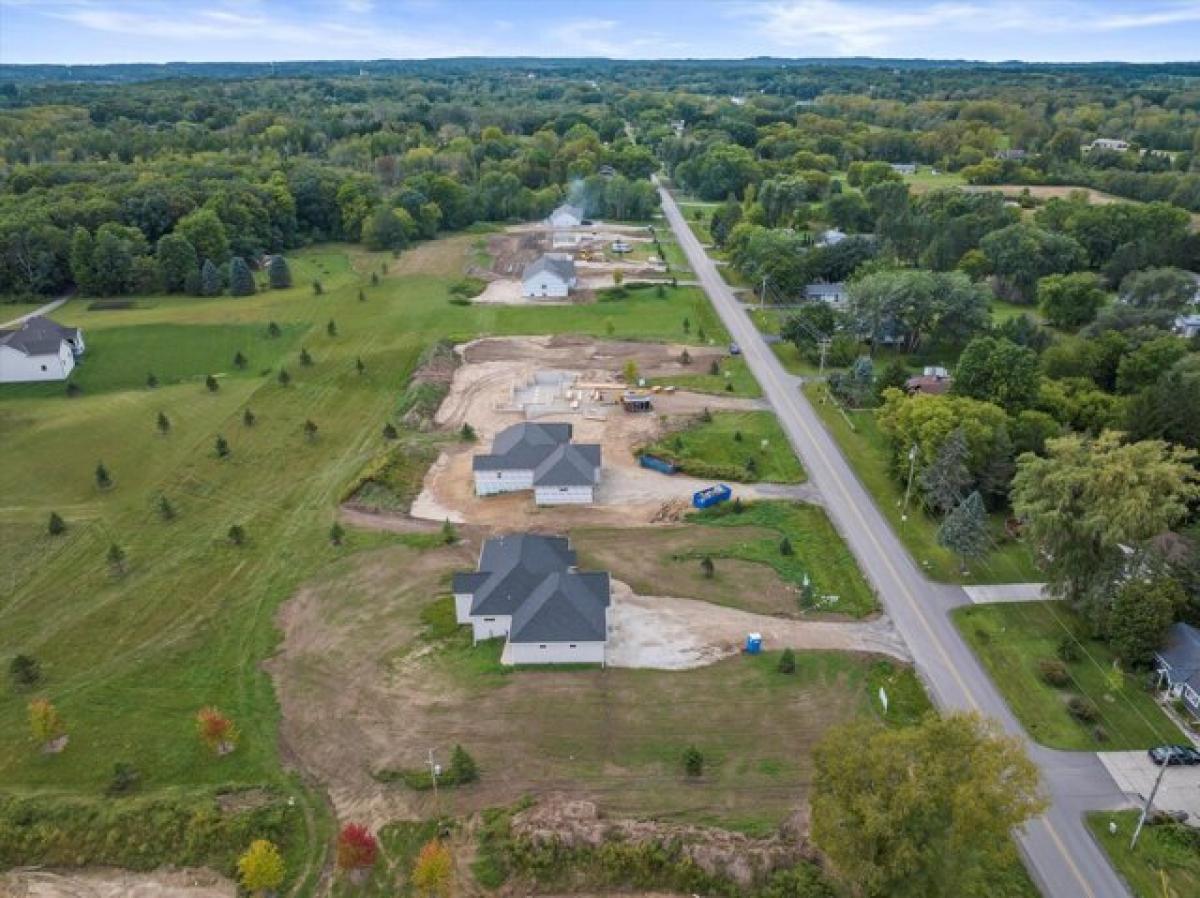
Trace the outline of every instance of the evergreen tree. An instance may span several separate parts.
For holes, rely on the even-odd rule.
[[[450,545],[456,542],[458,537],[456,529],[449,519],[445,519],[442,528],[442,537],[445,544]]]
[[[323,285],[319,279],[314,279],[312,282],[312,288],[313,294],[318,296],[323,294]]]
[[[960,503],[973,478],[967,466],[968,448],[965,432],[962,427],[958,427],[949,434],[937,451],[935,458],[919,475],[919,482],[927,504],[939,513],[947,513]]]
[[[125,566],[126,554],[122,547],[113,542],[110,546],[106,555],[107,562],[115,575],[122,575],[125,571]]]
[[[703,576],[707,579],[712,579],[715,574],[715,565],[711,557],[706,555],[701,560],[700,565]]]
[[[460,745],[456,744],[451,755],[450,766],[450,773],[452,781],[456,784],[463,784],[475,782],[479,776],[477,764],[471,755]]]
[[[158,504],[158,510],[160,518],[165,521],[172,521],[176,516],[176,511],[173,505],[165,495],[161,495]]]
[[[200,294],[208,297],[219,295],[222,291],[220,271],[211,259],[206,259],[201,267],[200,284]]]
[[[151,372],[147,374],[146,384],[148,388],[153,389],[157,387],[159,382],[155,374]]]
[[[256,421],[256,417],[250,408],[245,408],[243,415],[243,423],[246,428],[253,427]]]
[[[214,375],[210,374],[206,375],[205,384],[208,391],[214,393],[219,391],[220,386],[217,379]]]
[[[190,296],[201,296],[203,292],[203,284],[201,270],[200,266],[198,265],[186,273],[183,286],[183,292]]]
[[[252,274],[244,258],[236,256],[230,260],[229,277],[229,291],[231,296],[244,296],[256,294],[256,285]]]
[[[300,362],[302,366],[310,366],[313,364],[313,360],[310,354],[306,348],[302,347],[299,358]]]
[[[166,435],[171,430],[171,423],[169,419],[161,410],[157,415],[156,426],[160,434]]]
[[[980,493],[976,490],[972,492],[945,517],[937,533],[938,544],[960,556],[965,569],[967,561],[983,557],[988,551],[990,544],[986,513]]]
[[[785,648],[780,657],[777,668],[780,673],[787,674],[793,674],[796,670],[796,658],[794,650],[790,648]]]
[[[56,512],[52,511],[49,516],[47,528],[49,534],[53,536],[60,535],[66,531],[66,524],[63,518]]]
[[[280,385],[285,387],[290,384],[291,377],[286,368],[281,368],[278,374],[277,379]]]
[[[335,522],[330,529],[330,542],[335,546],[341,546],[343,542],[345,532],[343,527],[339,523]]]
[[[364,374],[366,370],[366,365],[360,357],[356,359],[356,371],[360,376]]]
[[[230,448],[227,440],[221,435],[217,435],[215,442],[215,449],[216,455],[220,458],[225,458],[229,456],[230,452]]]
[[[160,278],[164,289],[171,294],[187,290],[190,275],[198,273],[199,263],[195,249],[185,237],[179,234],[171,233],[161,237],[157,243],[155,255]]]
[[[106,489],[112,486],[112,479],[104,463],[102,461],[97,464],[95,471],[95,479],[97,486],[101,489]]]
[[[229,542],[233,545],[238,547],[243,546],[246,540],[246,533],[243,526],[236,523],[230,526],[227,534]]]
[[[318,425],[311,419],[306,419],[303,427],[306,438],[310,441],[315,441],[318,431]]]
[[[689,746],[685,751],[683,757],[683,764],[685,772],[689,777],[698,777],[702,775],[704,767],[704,757],[700,750],[694,746]]]
[[[779,551],[782,556],[790,556],[794,555],[794,549],[788,537],[784,536],[779,545]]]
[[[249,362],[240,350],[235,353],[233,360],[234,366],[240,370],[244,370]]]
[[[466,442],[474,442],[477,438],[477,434],[473,426],[468,422],[464,422],[460,430],[460,439]]]
[[[27,687],[36,685],[41,679],[41,671],[40,664],[35,657],[27,654],[19,654],[14,656],[9,666],[9,675],[14,684],[20,687]]]
[[[326,328],[328,336],[333,337],[337,336],[338,332],[337,326],[335,321],[331,319],[327,324]]]
[[[292,286],[292,280],[290,270],[285,258],[280,254],[275,254],[267,265],[267,273],[270,286],[275,289],[284,289]]]
[[[378,273],[372,272],[370,280],[372,286],[378,286],[379,282],[379,278]]]
[[[383,437],[387,440],[394,440],[398,438],[398,431],[392,423],[388,422],[383,426]]]
[[[274,321],[270,321],[267,328],[267,334],[269,338],[278,338],[281,334],[281,327]]]
[[[366,295],[364,290],[360,288],[357,295],[359,302],[366,302]]]

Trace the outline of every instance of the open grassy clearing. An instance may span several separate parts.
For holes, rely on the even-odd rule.
[[[904,488],[891,477],[889,471],[890,452],[870,410],[842,413],[832,400],[821,402],[828,389],[822,383],[805,384],[804,391],[859,478],[908,550],[929,576],[941,581],[984,584],[989,583],[1031,582],[1042,579],[1026,546],[1004,537],[1002,516],[994,515],[992,521],[996,548],[983,560],[972,563],[967,574],[963,575],[958,558],[936,543],[937,523],[927,516],[916,501],[910,502],[908,521],[901,521]]]
[[[1063,603],[1050,601],[979,605],[957,609],[953,615],[956,625],[979,657],[1032,739],[1053,748],[1072,750],[1103,750],[1144,749],[1160,743],[1186,743],[1186,738],[1156,704],[1152,695],[1145,688],[1145,674],[1127,673],[1114,666],[1115,658],[1108,644],[1088,637],[1082,621]],[[1065,639],[1075,646],[1079,658],[1066,663],[1071,682],[1063,689],[1047,684],[1039,675],[1038,661],[1056,658],[1059,645]],[[1093,702],[1098,712],[1094,722],[1080,723],[1067,712],[1066,699],[1072,695],[1081,695]],[[1097,739],[1096,726],[1103,727],[1105,738]]]
[[[727,356],[718,363],[718,373],[712,373],[711,369],[698,370],[695,374],[682,374],[650,379],[650,385],[670,385],[693,392],[758,398],[762,395],[760,385],[741,356]],[[705,327],[706,333],[709,338],[708,343],[720,343],[728,339],[723,330],[718,337]]]
[[[1027,315],[1040,323],[1044,320],[1037,307],[1033,305],[1021,305],[1005,301],[994,297],[991,302],[991,318],[993,325],[999,325],[1010,319]]]
[[[323,809],[280,772],[277,738],[278,711],[271,685],[258,666],[276,644],[272,610],[314,571],[348,550],[331,547],[328,536],[337,502],[383,446],[381,431],[423,346],[449,334],[574,332],[687,342],[684,317],[716,339],[727,339],[701,291],[682,287],[659,299],[650,290],[618,303],[547,308],[460,307],[449,304],[448,286],[460,277],[473,238],[455,237],[415,247],[398,258],[339,246],[314,247],[290,259],[296,287],[243,298],[149,297],[130,309],[91,311],[78,302],[58,311],[56,319],[85,328],[89,345],[78,396],[0,391],[0,617],[0,658],[27,651],[41,660],[46,680],[35,692],[56,702],[72,739],[62,755],[41,756],[26,735],[25,696],[9,695],[0,705],[0,780],[15,788],[52,788],[64,794],[99,795],[118,760],[137,765],[146,794],[205,795],[218,785],[272,785],[296,795],[305,811],[309,846],[322,840]],[[194,736],[194,713],[212,703],[234,718],[243,736],[237,752],[220,760],[207,756]],[[111,571],[104,557],[114,542],[127,554],[124,574]],[[69,531],[56,539],[45,534],[49,511],[62,513]],[[280,323],[284,336],[270,343],[254,344],[270,320]],[[93,471],[102,460],[113,477],[112,489],[97,489]],[[161,366],[158,389],[145,388],[146,358]],[[176,521],[161,521],[156,507],[164,494],[178,512]],[[209,393],[201,379],[211,364],[221,375],[219,392]],[[233,547],[225,537],[232,523],[246,528],[247,544]],[[349,546],[372,545],[398,537],[353,534]],[[231,369],[235,344],[251,361],[243,373]],[[231,455],[219,459],[213,447],[219,433],[230,443]],[[169,435],[158,435],[154,420],[161,411],[172,421]],[[292,374],[288,387],[275,379],[280,363]],[[315,440],[304,436],[306,419],[319,425]],[[312,366],[298,363],[300,345],[312,354]],[[247,408],[256,416],[253,428],[242,424]],[[337,337],[325,333],[330,319],[337,321]],[[368,284],[372,271],[383,275],[378,287]]]
[[[672,461],[685,473],[698,477],[748,482],[800,483],[806,479],[803,469],[773,413],[768,411],[750,412],[715,412],[707,422],[701,418],[645,447],[645,451]]]
[[[1144,828],[1135,850],[1128,847],[1138,818],[1138,810],[1113,812],[1098,812],[1087,815],[1087,824],[1093,835],[1137,898],[1183,898],[1200,894],[1200,846],[1194,829],[1189,832],[1182,827],[1150,826]],[[1116,835],[1109,832],[1109,821],[1117,823]]]

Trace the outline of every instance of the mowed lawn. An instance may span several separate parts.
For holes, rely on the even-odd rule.
[[[772,411],[739,412],[719,411],[711,414],[711,421],[699,419],[646,447],[647,452],[671,460],[685,473],[700,477],[748,482],[799,483],[806,479],[804,471]]]
[[[1161,743],[1186,743],[1187,739],[1161,710],[1145,687],[1144,673],[1125,672],[1114,666],[1115,658],[1107,643],[1090,638],[1082,621],[1064,603],[1048,601],[976,605],[957,609],[952,616],[962,635],[971,645],[1031,738],[1051,748],[1088,751],[1145,749]],[[1066,663],[1072,682],[1063,689],[1046,684],[1039,675],[1039,661],[1058,657],[1058,647],[1065,639],[1075,646],[1077,659]],[[1084,696],[1096,705],[1098,716],[1094,723],[1077,722],[1067,711],[1066,700],[1073,695]]]
[[[1098,812],[1087,815],[1088,827],[1137,898],[1183,898],[1200,895],[1200,844],[1195,829],[1189,830],[1181,826],[1148,826],[1143,829],[1136,848],[1130,849],[1130,842],[1139,814],[1137,810],[1114,812]],[[1109,829],[1110,822],[1118,824],[1115,835]]]
[[[696,288],[671,289],[661,300],[648,291],[619,303],[532,309],[452,306],[448,288],[461,274],[471,237],[441,239],[393,257],[333,245],[307,250],[291,259],[295,288],[242,298],[152,297],[127,310],[89,311],[74,301],[54,317],[83,328],[96,353],[88,358],[83,392],[77,396],[0,394],[0,659],[28,652],[42,661],[45,681],[30,695],[7,694],[0,706],[0,783],[98,794],[118,760],[137,764],[146,790],[279,781],[276,704],[260,663],[275,646],[274,608],[305,579],[340,553],[327,539],[341,492],[382,446],[381,432],[423,347],[446,336],[568,332],[687,342],[683,319],[723,337],[713,311]],[[60,756],[41,756],[28,736],[25,702],[34,694],[54,700],[66,723],[71,743]],[[211,703],[234,718],[243,736],[237,752],[218,761],[204,754],[194,734],[194,714]],[[68,533],[53,539],[44,529],[51,510],[66,518]],[[111,571],[105,557],[113,543],[127,554],[124,575]],[[244,373],[231,372],[231,348],[244,344],[251,364]],[[224,362],[216,394],[205,389],[201,371]],[[279,343],[253,342],[271,320],[284,328]],[[176,507],[178,519],[165,523],[156,513],[161,495]],[[101,460],[112,476],[113,487],[100,491],[93,472]],[[144,387],[147,362],[162,367],[158,389]],[[245,528],[247,545],[235,548],[226,537],[233,523]],[[218,435],[226,437],[232,454],[221,460],[213,449]],[[154,426],[160,411],[173,423],[165,437]],[[386,263],[390,270],[374,288],[368,278]],[[293,378],[286,388],[275,377],[282,364]],[[301,345],[311,352],[312,366],[298,362]],[[319,427],[315,439],[305,438],[306,419]],[[257,417],[253,428],[242,424],[246,408]],[[314,295],[313,279],[321,279],[324,295]],[[155,346],[141,355],[138,337]],[[337,322],[337,336],[325,332],[330,319]],[[121,344],[131,355],[104,350]]]
[[[889,473],[890,451],[871,411],[853,411],[843,415],[832,401],[820,401],[828,388],[816,382],[804,385],[804,394],[812,404],[864,486],[914,559],[930,577],[940,581],[973,584],[1036,582],[1042,579],[1031,554],[1024,544],[1004,536],[1002,515],[993,515],[992,528],[995,547],[985,558],[970,563],[967,573],[963,575],[959,559],[936,542],[938,523],[924,513],[917,499],[910,499],[908,521],[902,521],[904,489]]]
[[[689,373],[649,379],[650,385],[670,386],[694,392],[754,398],[761,397],[761,387],[741,355],[724,357],[718,364],[717,374],[712,373],[711,368]],[[705,325],[706,342],[710,345],[727,342],[728,336],[722,328],[714,332]]]

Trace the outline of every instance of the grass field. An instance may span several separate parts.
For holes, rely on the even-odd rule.
[[[719,364],[719,373],[713,374],[707,369],[697,371],[693,374],[673,375],[669,377],[652,378],[648,381],[652,385],[672,385],[678,388],[694,392],[757,398],[762,395],[760,385],[741,356],[729,356],[722,359]],[[705,324],[705,331],[711,342],[723,343],[729,338],[722,328],[716,336]]]
[[[1088,815],[1087,823],[1095,838],[1137,898],[1186,898],[1200,894],[1200,844],[1194,829],[1189,832],[1181,827],[1151,826],[1143,828],[1136,849],[1131,850],[1129,845],[1139,812],[1131,811],[1099,812]],[[1109,833],[1109,822],[1117,823],[1117,833]]]
[[[997,547],[984,559],[972,563],[966,575],[962,573],[958,559],[936,543],[937,524],[923,512],[915,501],[910,504],[908,521],[901,520],[904,489],[889,474],[889,450],[871,411],[848,412],[849,423],[832,401],[821,403],[821,397],[827,389],[820,383],[805,384],[804,391],[860,479],[904,545],[929,576],[945,582],[984,583],[1033,582],[1042,579],[1024,545],[1003,537],[1003,521],[994,515],[992,528]]]
[[[1070,750],[1105,750],[1144,749],[1160,743],[1186,743],[1186,738],[1163,712],[1143,686],[1144,675],[1122,672],[1114,666],[1115,657],[1106,643],[1089,638],[1082,622],[1062,603],[1046,601],[971,606],[955,610],[954,621],[981,660],[1031,738],[1049,747]],[[1072,683],[1063,690],[1046,684],[1039,675],[1038,661],[1057,657],[1056,650],[1064,638],[1076,645],[1079,659],[1067,663]],[[1066,699],[1072,694],[1088,697],[1099,711],[1095,723],[1079,723],[1067,713]],[[1095,725],[1102,726],[1107,738],[1096,739]]]
[[[583,528],[572,534],[584,567],[608,570],[640,594],[681,596],[758,613],[796,617],[804,610],[800,589],[807,573],[817,595],[840,595],[835,610],[859,618],[877,609],[870,592],[843,545],[833,550],[821,541],[836,536],[822,510],[804,506],[789,507],[778,502],[778,508],[766,510],[763,505],[751,505],[742,515],[717,517],[695,516],[695,524],[648,529]],[[705,577],[698,562],[706,556],[714,560],[714,576]],[[778,551],[783,534],[793,543],[795,555],[785,556]],[[719,528],[703,523],[726,525]]]
[[[994,325],[998,325],[1010,319],[1028,315],[1038,322],[1043,321],[1042,316],[1036,306],[1028,305],[1020,305],[994,298],[991,302],[991,320]]]
[[[448,286],[460,277],[473,240],[465,235],[422,245],[397,258],[339,246],[314,247],[291,258],[295,288],[242,298],[152,298],[126,310],[89,311],[76,301],[55,313],[57,320],[84,327],[90,351],[80,372],[81,395],[0,390],[0,659],[23,651],[39,658],[46,678],[34,693],[54,700],[66,723],[71,743],[61,755],[41,756],[27,735],[25,696],[6,693],[0,708],[0,783],[96,796],[105,787],[116,760],[136,763],[146,791],[206,791],[218,785],[271,784],[296,795],[309,820],[312,845],[323,840],[321,808],[280,771],[275,697],[260,663],[275,648],[274,608],[309,576],[349,549],[383,538],[352,534],[345,549],[332,548],[327,537],[338,499],[382,446],[381,432],[423,347],[444,336],[571,332],[624,338],[686,340],[684,317],[716,339],[728,339],[700,290],[680,287],[661,299],[646,290],[622,302],[538,309],[449,305]],[[195,738],[193,716],[206,704],[216,704],[234,719],[243,735],[237,752],[219,760],[206,755]],[[111,571],[105,556],[114,543],[127,554],[124,573]],[[57,539],[46,534],[49,512],[63,515],[69,530]],[[156,514],[160,495],[173,503],[178,519],[166,523]],[[114,486],[100,491],[92,475],[103,460]],[[247,532],[246,545],[232,546],[225,535],[235,522]],[[209,393],[201,379],[210,370],[222,374],[219,392]],[[245,372],[232,371],[232,355],[240,348],[251,361]],[[258,338],[271,320],[284,330],[277,342]],[[218,433],[231,445],[230,457],[218,459],[213,446]],[[144,387],[148,364],[160,367],[158,389]],[[159,411],[173,422],[169,435],[155,433]],[[287,365],[292,384],[282,387],[271,369]],[[375,288],[367,280],[386,262],[390,271]],[[306,368],[295,357],[305,345],[315,361]],[[315,440],[304,436],[306,419],[319,425]],[[242,424],[246,408],[257,416],[253,428]],[[337,337],[325,333],[330,319],[337,321]],[[324,295],[314,295],[312,280],[321,279]]]
[[[709,421],[697,420],[685,428],[665,436],[646,448],[648,452],[673,461],[683,472],[699,477],[749,482],[799,483],[806,479],[803,469],[773,413],[768,411],[750,412],[715,412]]]

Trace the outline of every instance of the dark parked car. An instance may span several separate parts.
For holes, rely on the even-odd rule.
[[[738,355],[742,352],[739,346],[736,342],[731,342],[729,346],[729,353],[732,355]]]
[[[1148,751],[1149,756],[1153,763],[1159,766],[1165,765],[1169,766],[1185,766],[1200,765],[1200,752],[1193,747],[1180,745],[1166,745],[1153,748]]]

